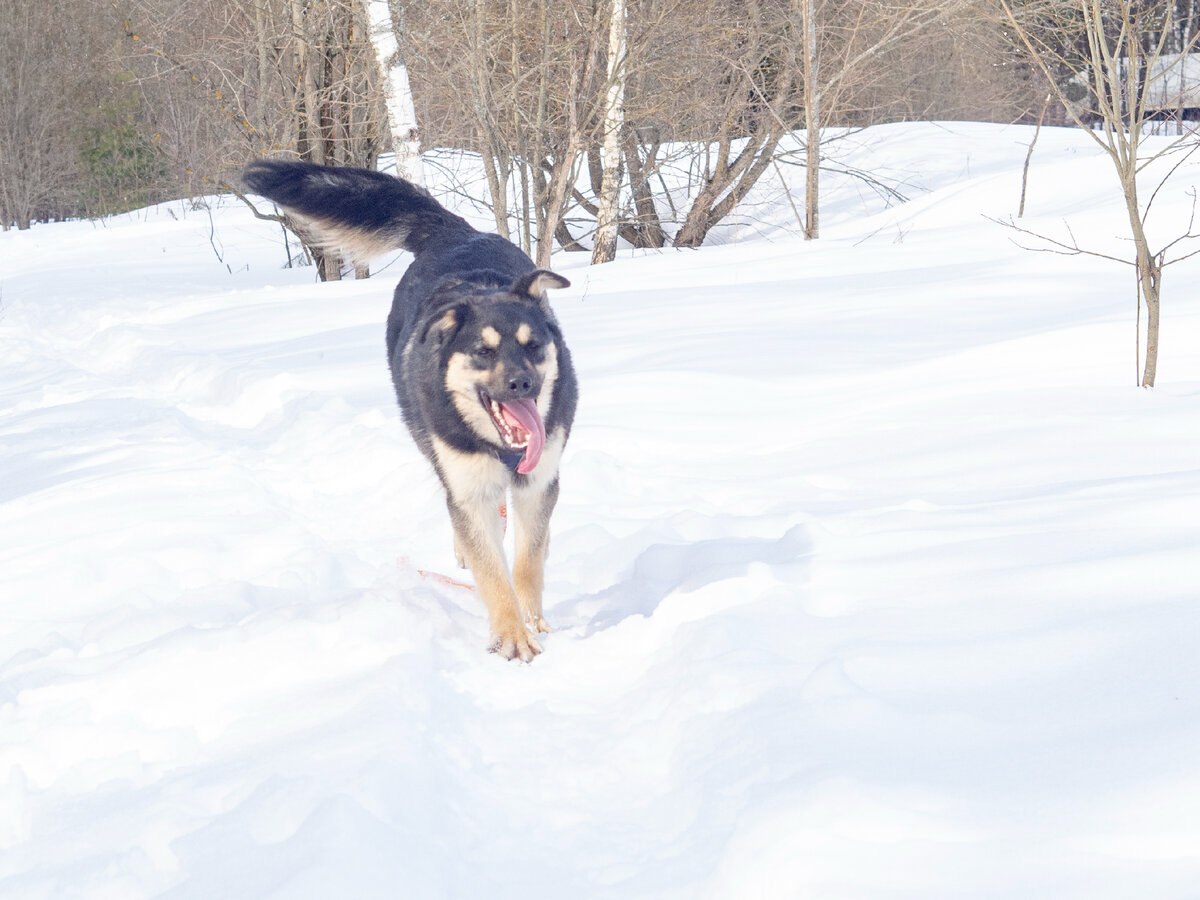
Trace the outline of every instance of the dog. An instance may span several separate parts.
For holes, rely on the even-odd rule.
[[[542,601],[550,519],[559,494],[559,465],[576,410],[578,389],[569,351],[547,299],[547,289],[569,287],[567,278],[536,266],[523,251],[499,235],[480,232],[413,183],[376,171],[262,159],[248,163],[241,178],[248,189],[280,205],[311,245],[340,250],[359,262],[399,247],[414,255],[395,290],[386,328],[386,351],[400,410],[416,444],[433,467],[445,490],[459,565],[471,569],[489,615],[490,649],[507,659],[529,661],[542,650],[537,635],[551,630],[544,619]],[[503,545],[505,523],[500,511],[510,493],[515,532],[515,559],[510,573]]]

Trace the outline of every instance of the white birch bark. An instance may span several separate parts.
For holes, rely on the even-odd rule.
[[[605,101],[604,130],[602,153],[603,173],[598,208],[597,228],[592,259],[593,264],[608,262],[615,258],[618,228],[619,196],[622,173],[621,133],[624,126],[624,111],[626,15],[625,0],[611,0],[607,73],[607,88]]]
[[[403,178],[422,187],[425,183],[413,97],[406,65],[400,52],[388,0],[363,0],[368,19],[369,35],[380,68],[397,172]]]

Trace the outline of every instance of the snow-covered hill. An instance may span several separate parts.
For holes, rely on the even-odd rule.
[[[439,487],[400,423],[383,357],[383,323],[402,258],[363,283],[313,284],[312,269],[284,269],[281,233],[227,200],[210,213],[173,203],[110,221],[58,224],[0,236],[0,898],[228,900],[368,898],[1187,898],[1200,889],[1200,259],[1166,270],[1158,389],[1136,389],[1133,273],[1109,261],[1025,252],[989,218],[1015,213],[1029,129],[965,124],[873,128],[841,142],[834,163],[878,173],[909,199],[891,206],[861,180],[827,177],[824,239],[809,244],[785,232],[793,215],[775,180],[704,250],[631,253],[603,268],[566,254],[554,262],[575,284],[554,298],[581,377],[581,409],[566,457],[548,573],[545,653],[527,666],[484,653],[486,619],[472,592],[420,575],[419,569],[458,575]],[[1044,129],[1033,160],[1026,225],[1122,254],[1126,225],[1109,164],[1083,134]],[[1160,243],[1187,224],[1200,166],[1190,163],[1155,200]]]

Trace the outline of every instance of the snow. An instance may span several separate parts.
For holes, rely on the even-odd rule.
[[[1133,271],[1102,259],[1030,253],[996,222],[1015,213],[1029,129],[958,123],[892,125],[844,136],[832,161],[879,174],[909,199],[892,205],[858,179],[828,175],[821,241],[802,242],[775,178],[701,251],[629,251],[604,267],[565,253],[554,262],[574,283],[554,299],[581,378],[581,410],[567,451],[547,577],[545,652],[528,666],[484,653],[487,620],[473,592],[420,575],[422,569],[458,577],[440,488],[399,421],[383,355],[383,323],[402,258],[366,281],[314,285],[311,269],[287,269],[279,229],[216,197],[209,211],[174,202],[110,220],[44,225],[0,238],[0,898],[393,898],[508,897],[665,898],[1187,898],[1200,885],[1200,452],[1200,258],[1166,269],[1158,389],[1135,388]],[[1075,236],[1101,252],[1126,253],[1124,216],[1109,163],[1085,134],[1044,128],[1034,154],[1024,228]],[[1165,244],[1186,227],[1200,168],[1189,160],[1155,200],[1155,240]]]

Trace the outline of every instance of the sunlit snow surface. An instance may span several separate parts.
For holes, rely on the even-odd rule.
[[[742,217],[700,251],[627,252],[603,268],[564,253],[554,263],[574,284],[553,297],[582,382],[579,415],[565,456],[547,579],[545,653],[528,666],[486,654],[486,618],[474,593],[418,574],[456,571],[441,489],[398,418],[384,356],[383,325],[403,256],[365,282],[314,284],[312,269],[285,269],[281,232],[226,198],[210,213],[178,202],[107,221],[45,225],[0,235],[0,897],[105,900],[314,898],[1188,898],[1200,889],[1200,259],[1166,269],[1158,389],[1136,389],[1133,271],[1102,259],[1029,253],[991,219],[1015,214],[1029,129],[925,124],[872,128],[831,146],[821,241],[799,240],[779,176],[802,183],[794,165],[767,176]],[[1128,256],[1127,223],[1109,163],[1085,134],[1044,129],[1033,158],[1025,227]],[[1156,199],[1151,225],[1160,246],[1186,230],[1200,165],[1189,160]],[[908,199],[898,204],[836,168],[871,170]]]

